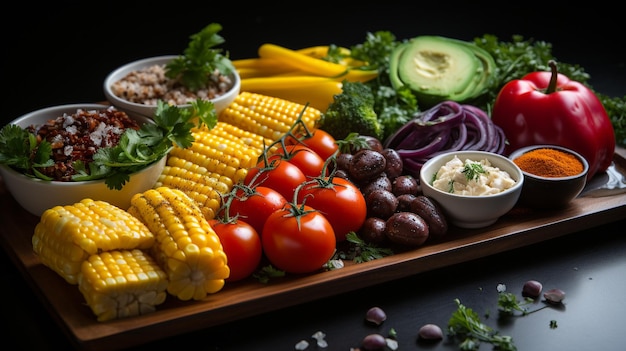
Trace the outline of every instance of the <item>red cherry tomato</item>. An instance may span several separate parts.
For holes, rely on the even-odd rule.
[[[325,160],[320,157],[314,150],[302,144],[295,144],[291,145],[287,145],[284,147],[278,147],[275,155],[281,155],[284,159],[297,166],[307,177],[312,178],[318,177],[321,175],[324,168],[324,164]],[[325,175],[329,174],[327,170]]]
[[[302,139],[300,142],[292,138],[288,138],[285,140],[289,143],[294,144],[300,143],[310,148],[314,151],[324,160],[328,159],[332,155],[337,151],[339,147],[336,143],[336,139],[331,135],[327,132],[321,129],[317,129],[312,132],[310,137]]]
[[[257,268],[262,258],[262,247],[261,240],[258,233],[251,225],[239,220],[232,222],[225,223],[217,219],[211,219],[209,223],[218,236],[227,257],[227,263],[230,269],[230,276],[225,280],[231,282],[243,279],[251,275]]]
[[[303,172],[295,165],[285,160],[282,160],[280,156],[275,155],[268,158],[267,164],[262,160],[254,167],[249,169],[244,181],[246,185],[253,187],[258,186],[263,186],[271,188],[277,191],[289,201],[292,201],[295,189],[302,183],[307,180]]]
[[[335,233],[337,243],[346,240],[346,235],[352,231],[358,231],[366,220],[367,214],[367,206],[366,201],[361,191],[351,182],[345,179],[337,177],[332,177],[332,183],[330,178],[324,178],[324,182],[308,183],[299,190],[298,197],[298,201],[314,208],[322,213],[328,220],[331,224]]]
[[[285,209],[274,212],[266,221],[261,237],[262,245],[265,254],[271,264],[281,270],[291,273],[309,273],[320,269],[333,256],[336,245],[335,234],[329,221],[319,212],[308,206],[304,206],[304,213],[294,215],[292,211],[298,211],[290,202]]]
[[[263,186],[259,186],[252,188],[246,187],[237,190],[230,204],[229,213],[229,217],[239,216],[238,218],[251,225],[259,234],[262,233],[263,227],[267,218],[274,212],[282,208],[287,202],[284,196],[277,191],[271,188]]]

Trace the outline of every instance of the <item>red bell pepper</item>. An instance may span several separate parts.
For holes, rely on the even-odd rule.
[[[519,148],[530,145],[543,144],[559,145],[573,150],[581,154],[589,163],[588,181],[597,173],[603,172],[610,166],[615,150],[615,133],[609,117],[602,103],[592,91],[581,83],[573,80],[557,72],[555,61],[550,61],[551,71],[529,73],[520,79],[513,80],[504,85],[496,98],[492,111],[492,121],[502,128],[508,141],[505,151],[507,154]]]

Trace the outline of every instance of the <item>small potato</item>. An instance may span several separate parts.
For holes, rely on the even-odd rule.
[[[366,198],[372,191],[380,189],[392,192],[392,184],[391,180],[387,177],[385,173],[381,173],[379,176],[364,185],[360,187],[361,191]]]
[[[429,229],[427,223],[421,217],[414,213],[408,212],[397,212],[387,219],[386,226],[386,235],[389,240],[395,243],[408,246],[418,246],[423,244],[428,239],[429,233]]]
[[[416,197],[416,195],[410,194],[401,194],[403,195],[397,196],[398,201],[398,205],[396,211],[399,212],[412,212],[411,209],[411,203],[413,202]]]
[[[341,153],[336,156],[337,167],[338,170],[343,170],[347,172],[348,172],[353,155],[349,153]]]
[[[359,235],[364,241],[375,244],[382,244],[387,240],[385,232],[386,228],[386,221],[380,218],[374,217],[368,217],[365,221],[361,228],[359,230]]]
[[[392,192],[397,196],[401,195],[406,194],[418,195],[418,183],[417,179],[409,175],[400,175],[393,180],[392,185]]]
[[[385,172],[390,179],[394,179],[402,174],[403,170],[403,161],[401,157],[395,149],[387,148],[381,151],[382,155],[386,158],[386,163]]]
[[[369,193],[366,198],[367,212],[367,217],[376,217],[381,218],[386,220],[388,218],[396,211],[398,204],[398,199],[389,191],[381,189],[377,189]]]
[[[384,170],[386,166],[386,160],[383,155],[379,152],[368,149],[362,149],[353,155],[349,167],[349,177],[360,183],[366,182],[379,176]]]
[[[428,197],[423,195],[417,195],[410,205],[411,212],[415,213],[424,219],[428,225],[431,237],[436,238],[444,236],[448,230],[448,225],[444,214],[436,202]]]

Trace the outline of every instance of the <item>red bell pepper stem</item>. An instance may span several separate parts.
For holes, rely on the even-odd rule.
[[[557,89],[557,80],[558,76],[557,65],[555,61],[553,60],[549,60],[548,63],[551,69],[551,77],[549,83],[549,84],[545,93],[548,94],[555,92]]]

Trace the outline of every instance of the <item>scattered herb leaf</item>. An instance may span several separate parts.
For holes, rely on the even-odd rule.
[[[225,75],[231,74],[235,69],[227,55],[222,54],[222,50],[212,48],[225,42],[224,38],[217,33],[222,30],[222,25],[215,23],[211,23],[199,32],[191,36],[188,46],[184,51],[184,55],[180,56],[166,64],[166,76],[172,79],[178,79],[185,86],[194,91],[208,87],[211,77],[216,70]]]

